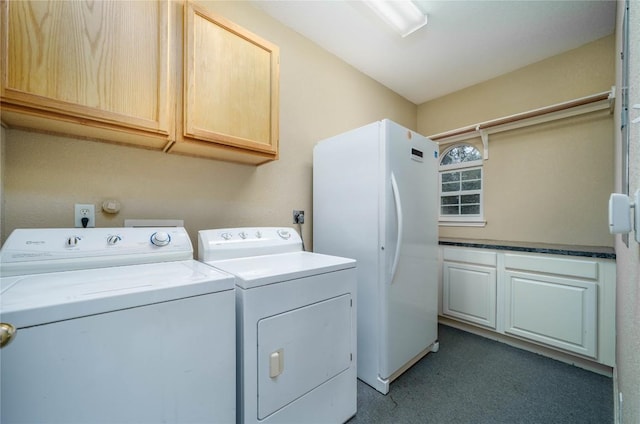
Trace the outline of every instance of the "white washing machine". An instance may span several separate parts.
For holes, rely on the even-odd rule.
[[[0,350],[1,382],[1,423],[234,423],[235,418],[235,301],[233,277],[194,260],[191,242],[184,228],[15,229],[0,251],[1,278],[0,316],[3,344]]]
[[[237,228],[199,231],[198,259],[236,276],[236,289],[238,389],[237,399],[238,423],[343,423],[356,413],[357,384],[356,365],[356,266],[355,260],[303,251],[301,238],[292,228]]]

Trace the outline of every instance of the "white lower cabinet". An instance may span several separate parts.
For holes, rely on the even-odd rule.
[[[494,253],[465,251],[459,250],[445,249],[443,267],[443,294],[442,309],[444,314],[478,324],[496,330],[496,258]]]
[[[591,282],[520,272],[506,271],[505,299],[507,303],[505,310],[505,332],[511,334],[594,358],[596,357],[597,323],[597,285]]]
[[[492,331],[572,354],[581,356],[605,365],[613,366],[615,362],[615,260],[587,258],[535,253],[512,253],[483,249],[444,247],[442,254],[442,314],[447,317],[484,327]]]

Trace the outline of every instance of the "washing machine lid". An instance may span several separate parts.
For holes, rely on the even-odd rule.
[[[357,262],[353,259],[308,252],[294,252],[288,253],[275,254],[208,262],[207,263],[221,270],[236,276],[236,286],[242,289],[247,289],[290,280],[298,279],[320,274],[355,268]]]
[[[193,260],[180,261],[49,273],[17,276],[0,278],[0,320],[20,328],[129,308],[229,290],[234,290],[234,277]]]

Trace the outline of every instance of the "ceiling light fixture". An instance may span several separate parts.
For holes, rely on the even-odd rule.
[[[427,15],[421,11],[416,4],[409,0],[364,0],[363,2],[369,7],[381,18],[403,37],[405,37],[427,24]]]

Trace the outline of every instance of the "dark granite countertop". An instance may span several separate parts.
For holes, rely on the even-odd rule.
[[[452,246],[501,250],[521,252],[540,253],[597,258],[606,259],[616,259],[614,247],[586,246],[566,245],[524,242],[520,242],[489,240],[450,238],[441,238],[438,243],[443,246]]]

